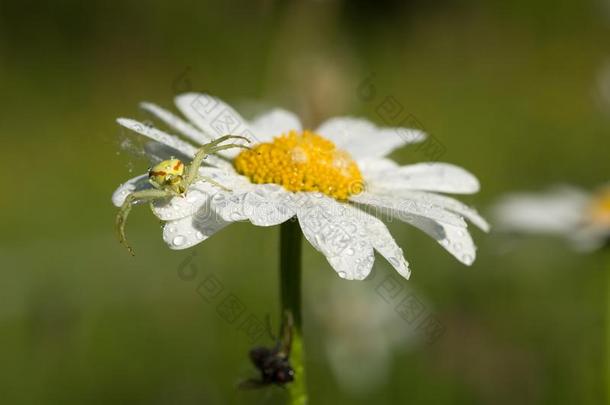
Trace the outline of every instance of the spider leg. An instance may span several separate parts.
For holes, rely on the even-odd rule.
[[[292,315],[287,309],[284,313],[284,317],[282,321],[281,330],[281,352],[287,357],[290,355],[292,347],[292,343],[294,323]]]
[[[279,341],[279,338],[274,335],[272,329],[271,317],[270,314],[266,314],[265,319],[265,326],[269,337],[274,341]]]
[[[212,148],[229,139],[240,139],[244,140],[249,143],[250,141],[249,139],[243,136],[235,135],[224,135],[202,146],[205,147]]]
[[[225,191],[231,191],[230,189],[224,186],[213,179],[211,177],[205,176],[198,174],[193,181],[193,183],[195,183],[199,181],[204,181],[209,183]]]
[[[245,149],[250,149],[247,145],[241,144],[229,144],[227,145],[222,145],[216,146],[210,149],[208,149],[208,154],[216,153],[217,152],[223,150],[232,148],[237,147]]]
[[[199,169],[207,155],[218,152],[219,151],[236,147],[247,148],[245,145],[233,143],[234,144],[221,145],[219,144],[229,139],[242,139],[248,142],[250,142],[248,138],[236,135],[225,135],[209,143],[202,146],[197,152],[186,170],[185,183],[187,189],[195,180],[198,174]]]
[[[168,197],[173,194],[165,190],[153,189],[148,189],[134,192],[128,195],[120,208],[115,220],[115,226],[120,243],[126,247],[132,256],[135,256],[134,251],[127,241],[125,233],[125,227],[128,216],[135,202],[142,201],[151,201],[156,199]]]

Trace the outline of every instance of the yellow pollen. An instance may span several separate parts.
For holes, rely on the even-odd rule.
[[[273,183],[281,185],[289,191],[297,192],[318,191],[339,200],[346,200],[350,195],[360,193],[363,189],[363,178],[357,165],[348,153],[336,148],[334,143],[315,133],[306,130],[301,133],[293,131],[275,138],[272,142],[259,144],[251,149],[242,151],[235,159],[234,164],[238,172],[246,176],[253,182],[258,184]]]
[[[610,187],[602,189],[596,193],[591,202],[589,206],[589,216],[593,224],[598,225],[610,228]]]

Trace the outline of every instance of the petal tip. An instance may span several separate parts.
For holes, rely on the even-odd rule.
[[[465,265],[470,267],[471,266],[472,266],[475,261],[476,257],[473,255],[474,256],[467,255],[463,255],[459,260]]]
[[[192,102],[193,99],[197,97],[205,96],[207,95],[199,93],[193,92],[185,92],[187,93],[182,93],[177,95],[174,97],[174,101],[176,105],[187,102],[188,103]]]
[[[155,109],[159,107],[155,104],[150,102],[144,101],[138,104],[141,109],[148,110]]]

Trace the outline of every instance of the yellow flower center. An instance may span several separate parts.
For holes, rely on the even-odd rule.
[[[348,153],[336,148],[334,143],[312,132],[306,130],[301,133],[293,131],[275,138],[272,142],[259,144],[251,149],[242,151],[235,159],[234,164],[238,172],[246,176],[255,184],[272,183],[281,185],[289,191],[315,191],[320,192],[339,200],[346,200],[350,195],[360,193],[363,189],[363,178],[357,165]]]
[[[610,228],[610,187],[601,190],[594,196],[590,204],[589,209],[589,216],[593,224],[602,226]]]

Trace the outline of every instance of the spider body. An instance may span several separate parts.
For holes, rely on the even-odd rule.
[[[185,166],[183,162],[179,159],[171,158],[172,159],[162,161],[153,167],[148,171],[149,181],[154,188],[159,189],[169,188],[178,194],[184,194],[186,190],[183,183],[184,182]]]
[[[129,251],[134,256],[134,251],[128,243],[125,234],[125,225],[130,211],[135,203],[147,202],[151,203],[158,200],[185,195],[192,184],[199,181],[206,181],[220,188],[227,189],[212,179],[200,175],[199,170],[205,158],[210,154],[223,150],[236,147],[247,148],[243,145],[235,143],[221,144],[230,139],[242,139],[249,142],[245,137],[233,135],[225,135],[201,147],[194,156],[190,164],[186,165],[179,159],[171,158],[158,163],[148,171],[149,182],[153,188],[133,192],[126,197],[116,217],[115,224],[119,240]]]

